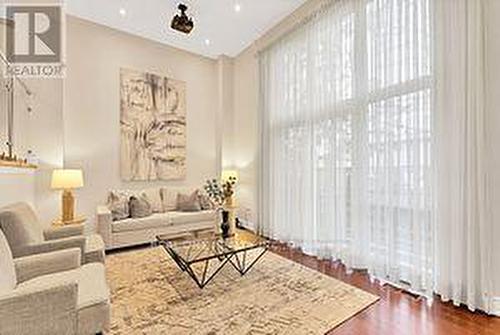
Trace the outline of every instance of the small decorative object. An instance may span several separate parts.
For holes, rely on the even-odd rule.
[[[2,152],[0,155],[0,166],[6,167],[21,168],[25,168],[36,169],[38,165],[32,162],[31,162],[27,159],[25,159],[21,158],[14,154],[11,157],[9,153]]]
[[[204,188],[208,195],[212,201],[216,206],[216,210],[220,212],[222,217],[221,229],[223,238],[229,237],[230,224],[229,223],[229,211],[226,209],[224,207],[232,197],[234,193],[234,187],[236,183],[236,178],[232,177],[229,177],[228,180],[219,182],[215,179],[207,180],[206,184]]]
[[[38,159],[36,155],[37,154],[34,154],[32,150],[28,150],[27,155],[27,156],[26,160],[27,164],[36,166],[37,164],[38,166]]]
[[[75,220],[74,211],[74,206],[75,200],[72,191],[74,189],[83,187],[83,174],[81,170],[59,169],[53,171],[51,185],[52,189],[56,189],[63,190],[62,201],[62,222],[71,222]]]
[[[194,28],[194,24],[193,20],[186,15],[186,12],[188,8],[185,4],[179,4],[178,7],[181,13],[175,15],[171,22],[171,28],[182,33],[189,34],[192,30]]]

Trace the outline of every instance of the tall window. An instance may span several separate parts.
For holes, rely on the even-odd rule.
[[[307,252],[324,257],[340,258],[351,267],[368,268],[373,275],[397,282],[409,284],[416,290],[430,290],[433,227],[431,203],[432,190],[431,127],[433,89],[431,0],[347,0],[335,2],[312,19],[261,54],[262,132],[261,229],[264,234],[299,245]]]

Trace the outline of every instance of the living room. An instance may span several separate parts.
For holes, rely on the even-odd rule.
[[[253,0],[182,1],[92,0],[15,0],[3,5],[0,14],[0,45],[2,68],[0,97],[0,334],[495,334],[500,333],[500,227],[500,161],[495,144],[500,142],[500,63],[499,0]]]

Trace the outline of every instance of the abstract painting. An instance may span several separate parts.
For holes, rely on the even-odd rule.
[[[186,86],[184,82],[149,73],[146,73],[128,69],[120,69],[120,120],[121,142],[121,171],[122,179],[126,181],[145,181],[183,179],[186,175]]]

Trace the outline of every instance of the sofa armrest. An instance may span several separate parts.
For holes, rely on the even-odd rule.
[[[105,244],[106,248],[112,247],[112,233],[111,226],[113,221],[111,212],[107,206],[98,206],[96,215],[97,217],[97,231],[102,237]]]
[[[18,284],[24,282],[33,278],[48,274],[72,270],[80,267],[81,263],[81,253],[79,249],[74,248],[53,252],[40,254],[18,258],[14,260]]]
[[[43,253],[51,252],[61,250],[73,248],[79,248],[83,256],[85,251],[86,237],[84,236],[76,236],[74,237],[70,237],[54,240],[45,241],[38,244],[32,244],[21,246],[13,250],[14,258],[28,256]]]
[[[83,224],[80,224],[76,225],[72,225],[57,227],[52,227],[45,230],[44,231],[44,236],[45,240],[54,240],[68,237],[77,236],[83,236],[84,234],[84,229],[85,225]]]
[[[76,334],[77,330],[77,303],[78,287],[76,282],[68,282],[63,284],[47,283],[38,287],[21,288],[15,289],[11,292],[0,296],[0,334],[5,335],[57,334]]]

